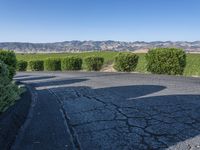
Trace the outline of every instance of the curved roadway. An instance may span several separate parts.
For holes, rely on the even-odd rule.
[[[181,150],[190,149],[200,149],[200,78],[192,78],[152,75],[113,73],[98,73],[76,72],[58,73],[31,72],[29,73],[18,73],[15,79],[28,84],[32,92],[33,98],[32,106],[29,113],[27,120],[21,129],[13,146],[12,149],[17,150],[64,150],[69,149],[98,150],[153,149],[177,149]]]

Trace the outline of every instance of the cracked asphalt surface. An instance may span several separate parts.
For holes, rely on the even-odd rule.
[[[56,72],[52,73],[36,72],[18,73],[15,79],[28,84],[35,98],[28,118],[25,124],[22,128],[14,144],[12,149],[36,149],[54,149],[59,150],[72,149],[95,150],[122,150],[154,149],[187,150],[200,149],[200,78],[191,78],[168,76],[116,73],[106,73],[68,72],[64,73]]]

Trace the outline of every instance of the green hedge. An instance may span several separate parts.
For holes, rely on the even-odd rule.
[[[135,55],[137,54],[129,53],[119,53],[115,58],[114,64],[114,68],[118,71],[126,72],[130,72],[135,70],[137,66],[138,62],[139,56]]]
[[[40,60],[34,60],[29,62],[29,67],[31,71],[43,71],[44,69],[44,61]]]
[[[4,62],[7,66],[9,71],[9,78],[12,79],[16,73],[16,69],[17,61],[15,53],[12,51],[10,51],[0,50],[0,60]]]
[[[26,71],[27,70],[28,62],[22,60],[18,60],[20,61],[17,61],[17,71]]]
[[[65,57],[67,58],[63,58],[61,61],[61,68],[63,71],[70,70],[81,70],[82,66],[82,59],[78,57]]]
[[[9,71],[7,67],[7,65],[5,65],[3,61],[0,61],[0,84],[1,82],[0,87],[0,113],[4,112],[9,106],[11,106],[18,97],[19,95],[19,91],[18,87],[14,84],[12,82],[9,78]]]
[[[44,66],[45,70],[50,71],[56,71],[61,70],[61,60],[57,58],[49,58],[44,61]]]
[[[90,71],[97,71],[101,70],[102,67],[104,63],[104,59],[105,58],[96,56],[93,56],[85,58],[85,62],[87,70]]]
[[[148,52],[146,56],[147,64],[147,71],[157,74],[161,74],[176,75],[182,75],[184,71],[184,69],[186,65],[186,56],[185,52],[181,49],[175,48],[155,48],[157,49],[152,49]]]

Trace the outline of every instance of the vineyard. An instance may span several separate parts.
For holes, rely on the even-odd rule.
[[[115,56],[119,53],[117,52],[85,52],[83,53],[57,53],[37,54],[17,54],[17,59],[20,60],[28,61],[35,60],[43,60],[47,58],[64,58],[68,56],[77,56],[84,59],[85,58],[91,56],[96,56],[103,57],[104,59],[104,67],[112,64],[114,61]],[[187,61],[186,65],[183,76],[200,76],[200,54],[187,54]],[[145,54],[137,54],[139,57],[138,63],[136,68],[135,71],[138,72],[143,73],[147,73],[146,67],[146,63]],[[85,69],[85,62],[83,62],[83,69]]]

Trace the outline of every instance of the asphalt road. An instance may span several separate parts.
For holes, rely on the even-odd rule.
[[[181,150],[192,149],[200,149],[200,78],[191,78],[168,76],[150,75],[115,73],[94,73],[81,72],[53,73],[31,72],[29,73],[18,73],[15,79],[28,84],[33,94],[33,101],[29,116],[25,124],[22,128],[12,148],[15,150],[61,150],[72,149],[95,150],[100,150],[157,149],[177,149]]]

